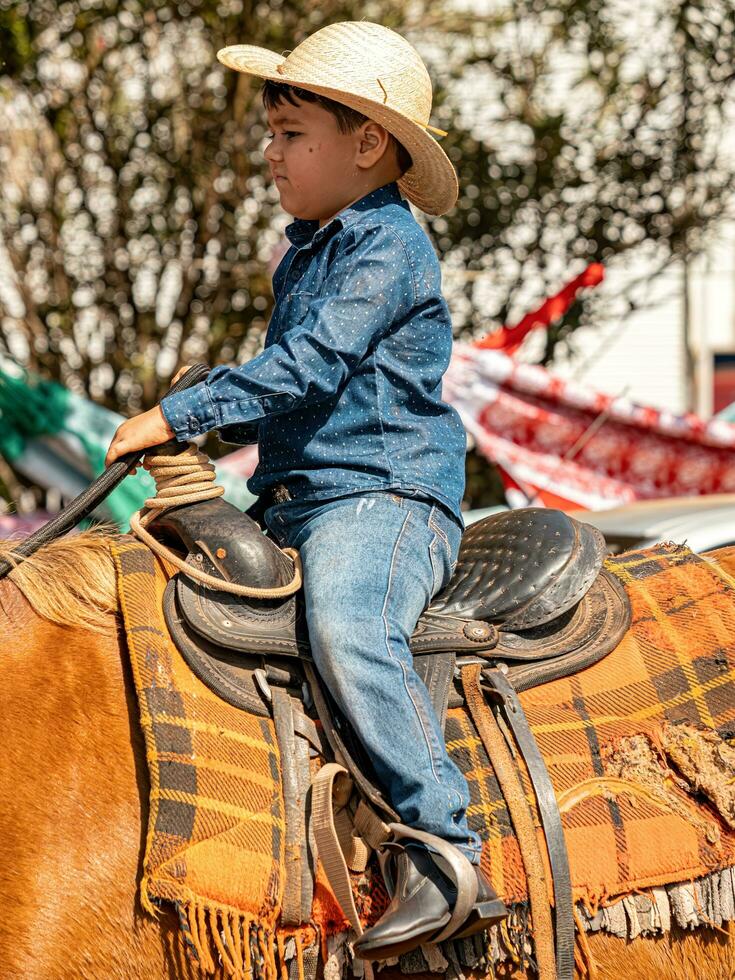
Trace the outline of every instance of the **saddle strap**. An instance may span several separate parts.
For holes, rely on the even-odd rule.
[[[424,683],[429,693],[435,713],[439,721],[442,731],[445,729],[450,690],[453,684],[456,659],[456,653],[438,653],[436,654],[414,657],[414,667],[417,674]]]
[[[554,955],[554,934],[550,908],[546,872],[529,805],[510,750],[491,710],[486,703],[480,685],[482,664],[470,664],[462,668],[461,677],[466,703],[489,758],[507,805],[517,836],[526,873],[533,924],[538,976],[540,980],[563,980],[557,975]]]
[[[299,717],[303,718],[300,702],[292,700],[295,726],[296,770],[298,781],[298,799],[305,826],[305,836],[300,843],[301,859],[301,923],[307,923],[311,921],[314,884],[314,875],[316,867],[316,847],[311,818],[311,778],[310,749],[306,738],[300,738],[296,722]]]
[[[346,769],[337,763],[327,763],[319,771],[313,781],[312,800],[312,812],[314,832],[318,852],[325,874],[336,899],[358,937],[362,935],[363,930],[354,901],[349,871],[340,843],[338,831],[335,822],[335,809],[339,812],[344,808],[351,793],[352,782]],[[338,779],[344,784],[341,788],[337,783]],[[336,798],[339,791],[343,799]]]
[[[286,880],[282,904],[281,920],[284,925],[299,925],[309,920],[310,908],[306,911],[306,919],[303,918],[305,901],[308,890],[304,886],[304,877],[311,879],[308,859],[306,826],[305,797],[302,791],[302,780],[300,770],[303,753],[297,749],[297,743],[301,743],[306,750],[307,770],[308,766],[308,748],[302,738],[297,738],[294,727],[294,709],[291,697],[283,688],[272,688],[273,719],[280,753],[285,816],[285,872]]]
[[[500,669],[487,669],[482,672],[482,678],[488,685],[498,701],[504,718],[525,761],[537,802],[546,841],[554,893],[557,974],[560,980],[571,980],[574,970],[574,953],[575,931],[571,878],[568,854],[561,817],[549,773],[515,690]]]

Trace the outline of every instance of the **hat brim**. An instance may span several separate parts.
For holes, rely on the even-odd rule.
[[[349,91],[315,83],[306,78],[294,77],[278,70],[287,59],[264,48],[248,45],[232,45],[217,51],[217,58],[223,65],[239,72],[312,91],[359,111],[381,125],[399,141],[412,156],[413,165],[397,182],[403,194],[423,212],[433,215],[441,215],[451,210],[456,203],[458,195],[458,180],[454,168],[446,154],[436,140],[424,127],[384,104]]]

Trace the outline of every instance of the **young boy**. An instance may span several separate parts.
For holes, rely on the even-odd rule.
[[[441,400],[440,384],[451,352],[451,327],[436,254],[400,192],[427,213],[442,214],[456,203],[457,181],[450,161],[427,130],[432,96],[430,78],[417,52],[399,35],[374,23],[331,24],[308,38],[286,57],[243,44],[220,50],[218,59],[235,70],[266,79],[262,96],[272,132],[265,154],[284,209],[296,219],[285,230],[291,246],[272,278],[276,302],[262,354],[238,368],[220,366],[195,387],[163,399],[161,406],[122,424],[108,452],[108,464],[123,453],[175,438],[184,441],[215,428],[235,443],[259,442],[260,463],[248,486],[266,501],[265,524],[281,545],[299,549],[303,561],[305,607],[314,661],[325,684],[365,747],[391,803],[406,824],[443,838],[470,858],[478,877],[478,901],[501,917],[505,910],[479,869],[480,838],[468,828],[465,811],[470,801],[466,781],[448,756],[428,692],[413,669],[408,641],[423,610],[450,578],[462,532],[465,437],[459,416]],[[429,940],[440,932],[453,906],[453,890],[426,849],[411,844],[398,859],[396,895],[382,919],[355,944],[358,954],[377,959]]]

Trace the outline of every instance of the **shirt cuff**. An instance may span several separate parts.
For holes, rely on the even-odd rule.
[[[161,410],[178,441],[188,441],[219,426],[206,380],[183,391],[164,397],[160,403]]]

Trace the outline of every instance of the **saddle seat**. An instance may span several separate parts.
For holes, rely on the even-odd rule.
[[[422,615],[410,643],[418,667],[425,656],[446,653],[484,657],[489,663],[505,662],[517,690],[573,671],[610,652],[630,622],[626,592],[602,567],[606,548],[601,532],[553,509],[531,508],[492,515],[470,526],[464,534],[452,580]],[[253,711],[256,700],[262,712],[269,683],[284,684],[299,692],[303,675],[294,659],[310,660],[301,593],[282,599],[245,599],[207,588],[180,572],[170,581],[163,609],[172,635],[193,670],[227,700]],[[292,563],[253,521],[220,497],[166,511],[147,529],[165,542],[184,549],[187,563],[227,580],[258,587],[283,585],[292,579]]]

